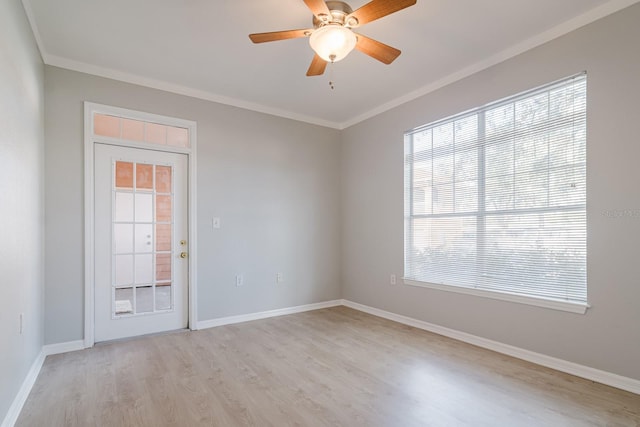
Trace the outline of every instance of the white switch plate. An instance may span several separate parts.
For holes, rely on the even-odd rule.
[[[216,217],[212,218],[212,228],[215,229],[219,229],[221,226],[221,222],[219,217]]]
[[[238,275],[236,275],[236,287],[243,286],[244,282],[242,273]]]
[[[276,282],[278,283],[282,283],[284,281],[283,274],[284,273],[277,273],[276,278]]]

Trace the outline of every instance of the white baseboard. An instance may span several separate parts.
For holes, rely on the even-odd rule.
[[[46,356],[64,353],[81,350],[85,348],[84,340],[77,340],[75,341],[65,342],[61,343],[51,344],[43,346],[43,351]]]
[[[198,329],[203,329],[226,325],[238,323],[285,315],[332,307],[343,305],[343,300],[334,300],[323,302],[304,305],[267,311],[246,314],[213,319],[197,322]]]
[[[20,389],[8,411],[0,427],[13,427],[18,418],[20,413],[39,374],[45,360],[46,356],[84,349],[84,340],[77,340],[63,343],[44,345],[32,365]]]
[[[437,325],[350,301],[342,299],[342,304],[348,307],[374,315],[431,332],[464,342],[507,355],[543,366],[593,381],[634,393],[640,395],[640,380],[630,378],[578,364],[513,346]]]
[[[34,361],[22,384],[22,385],[10,407],[0,427],[13,427],[15,424],[37,378],[43,364],[46,356],[42,349]]]
[[[451,338],[550,368],[640,395],[640,381],[538,353],[423,321],[343,299],[260,312],[201,321],[197,323],[198,329],[203,329],[232,324],[309,311],[343,305],[367,313]],[[84,340],[78,340],[64,343],[45,345],[33,363],[20,389],[6,415],[0,427],[13,427],[32,388],[42,367],[46,356],[85,349]]]

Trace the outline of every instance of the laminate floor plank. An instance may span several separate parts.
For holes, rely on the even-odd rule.
[[[396,426],[640,426],[640,396],[586,380],[344,307],[326,309],[191,332],[184,331],[96,345],[91,349],[47,357],[16,426]]]

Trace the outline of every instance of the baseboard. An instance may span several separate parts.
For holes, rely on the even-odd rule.
[[[260,312],[246,314],[213,319],[197,322],[198,329],[205,329],[220,326],[256,320],[303,312],[343,305],[343,300],[332,300],[323,302],[297,306]]]
[[[418,328],[510,356],[573,375],[640,395],[640,380],[630,378],[578,364],[513,346],[473,335],[394,313],[346,300],[342,300],[342,304],[348,307],[380,317]]]
[[[43,351],[45,356],[58,354],[81,350],[85,348],[84,340],[77,340],[75,341],[65,342],[61,343],[51,344],[43,346]]]
[[[21,386],[0,427],[13,427],[15,424],[37,378],[43,364],[46,356],[43,350],[41,350],[34,361]]]
[[[63,343],[44,345],[32,365],[20,389],[8,411],[0,427],[13,427],[18,418],[21,411],[37,378],[45,360],[46,356],[85,349],[83,340],[77,340]]]
[[[198,329],[203,329],[303,312],[338,306],[342,305],[383,318],[431,332],[530,362],[573,375],[640,395],[640,380],[633,379],[538,353],[423,321],[343,299],[267,311],[214,319],[198,322]],[[34,361],[20,389],[8,411],[0,427],[13,427],[34,384],[42,367],[46,356],[85,349],[83,340],[62,343],[45,345]]]

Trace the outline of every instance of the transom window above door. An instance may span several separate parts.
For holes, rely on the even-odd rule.
[[[121,117],[99,113],[94,113],[93,122],[94,127],[93,132],[96,135],[131,141],[142,142],[175,147],[190,148],[189,130],[186,128]]]

